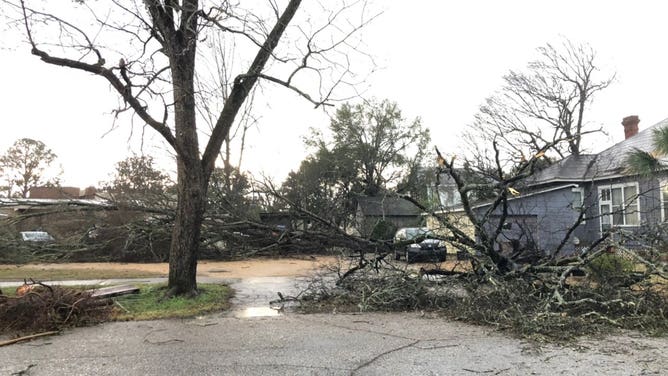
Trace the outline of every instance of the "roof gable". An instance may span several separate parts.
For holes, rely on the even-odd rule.
[[[366,196],[357,199],[360,211],[366,216],[416,216],[420,214],[421,210],[408,200],[399,197],[377,196],[374,197]]]

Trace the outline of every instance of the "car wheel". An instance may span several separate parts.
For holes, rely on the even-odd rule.
[[[438,261],[441,262],[445,262],[446,260],[446,255],[445,253],[443,254],[438,256]]]

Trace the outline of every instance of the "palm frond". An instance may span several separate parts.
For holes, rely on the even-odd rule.
[[[653,139],[654,145],[658,153],[662,155],[668,155],[668,127],[661,127],[653,131]]]
[[[650,175],[664,167],[660,161],[651,153],[635,148],[635,150],[628,154],[626,162],[627,170],[632,173],[643,175]]]

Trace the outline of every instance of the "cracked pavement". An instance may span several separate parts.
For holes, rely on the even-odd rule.
[[[437,318],[423,317],[416,313],[327,314],[303,315],[290,313],[277,317],[240,318],[226,313],[181,320],[107,323],[99,326],[69,330],[60,335],[0,348],[0,375],[47,375],[331,375],[563,375],[641,375],[662,374],[668,367],[668,359],[665,355],[668,339],[644,337],[633,332],[605,338],[583,340],[576,344],[563,347],[552,345],[540,346],[506,336],[501,332]]]

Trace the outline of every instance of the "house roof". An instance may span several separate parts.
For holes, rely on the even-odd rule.
[[[590,154],[574,156],[572,155],[536,173],[526,181],[526,185],[534,186],[552,183],[598,180],[620,176],[625,174],[626,164],[626,159],[629,153],[636,149],[648,152],[654,151],[653,130],[668,126],[668,118],[640,132],[634,136],[620,142],[597,154]]]
[[[530,186],[541,185],[550,183],[579,181],[587,179],[589,172],[596,163],[597,155],[586,154],[588,155],[571,155],[537,172],[525,180],[524,185]]]
[[[379,196],[372,197],[368,196],[358,198],[358,204],[361,211],[365,216],[416,216],[420,215],[421,211],[419,208],[409,201],[399,197]]]
[[[22,209],[33,208],[43,206],[71,205],[92,206],[111,206],[112,204],[105,200],[93,199],[47,199],[13,198],[0,198],[0,208]]]

